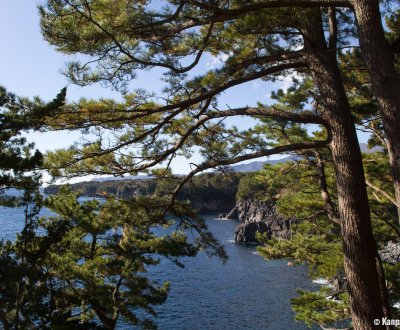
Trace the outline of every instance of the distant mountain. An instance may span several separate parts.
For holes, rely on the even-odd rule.
[[[265,164],[270,164],[272,165],[282,163],[299,159],[299,157],[293,156],[288,156],[281,159],[275,160],[260,161],[256,161],[246,164],[233,165],[229,167],[235,172],[256,172],[262,169]]]
[[[89,181],[93,182],[97,182],[116,181],[137,180],[145,180],[153,178],[152,176],[144,175],[140,175],[136,176],[111,176],[94,178]]]
[[[272,165],[300,159],[300,157],[296,156],[288,156],[277,160],[257,161],[256,161],[246,164],[233,165],[229,167],[235,172],[256,172],[261,170],[265,164],[270,164]],[[376,146],[370,149],[366,143],[360,143],[360,146],[361,152],[366,153],[371,153],[381,151],[383,151],[383,148],[379,146]]]
[[[235,172],[247,173],[248,172],[256,172],[261,170],[265,164],[270,164],[272,165],[300,159],[300,157],[296,156],[289,156],[276,160],[256,161],[244,164],[233,165],[229,167]],[[112,176],[95,178],[90,181],[92,182],[100,182],[115,181],[138,180],[145,180],[153,178],[152,176],[144,175],[140,175],[136,176],[124,176],[116,177]],[[360,148],[362,152],[367,153],[371,153],[384,150],[381,146],[376,146],[370,149],[366,143],[360,143]]]
[[[270,164],[272,165],[289,161],[299,159],[299,157],[293,156],[288,156],[281,159],[275,160],[259,161],[255,161],[250,163],[228,166],[235,172],[240,172],[244,173],[251,172],[256,172],[262,169],[265,164]],[[117,177],[111,176],[95,178],[91,179],[90,182],[99,182],[116,181],[139,180],[145,180],[153,178],[152,176],[144,175],[140,175],[136,176],[121,176]]]
[[[372,153],[385,150],[384,149],[384,148],[380,146],[374,146],[374,147],[370,149],[366,143],[360,143],[360,146],[361,152],[366,153]]]

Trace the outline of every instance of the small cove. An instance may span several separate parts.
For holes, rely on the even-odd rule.
[[[168,260],[161,260],[160,264],[150,269],[149,276],[154,280],[170,282],[170,291],[166,304],[154,307],[159,316],[154,320],[160,329],[246,329],[297,330],[308,329],[304,324],[296,322],[290,304],[290,299],[296,295],[296,288],[310,288],[315,286],[307,276],[306,267],[288,267],[285,260],[266,261],[257,254],[255,246],[248,246],[234,243],[233,236],[238,222],[233,220],[217,220],[215,216],[207,215],[205,219],[210,231],[222,242],[230,259],[224,264],[217,258],[210,258],[201,252],[194,258],[185,257],[181,259],[186,268],[179,268]],[[0,207],[0,225],[2,229],[0,236],[5,239],[14,239],[15,235],[23,226],[23,210],[19,208]],[[117,328],[122,330],[133,329],[121,322]]]

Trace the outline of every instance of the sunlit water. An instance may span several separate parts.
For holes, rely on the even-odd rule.
[[[208,258],[205,254],[201,253],[194,258],[185,257],[180,260],[186,265],[184,269],[178,267],[168,260],[162,260],[159,266],[151,269],[150,276],[158,281],[170,281],[170,292],[166,303],[155,308],[158,314],[156,323],[160,329],[259,329],[288,330],[307,329],[306,326],[293,320],[294,315],[290,305],[290,299],[296,295],[296,288],[309,288],[315,286],[306,275],[306,269],[302,267],[288,267],[285,260],[266,261],[257,254],[255,247],[235,244],[233,239],[233,235],[237,221],[217,220],[212,216],[205,216],[206,222],[210,230],[223,244],[229,256],[229,261],[225,265],[218,258]],[[22,208],[12,208],[0,207],[0,218],[1,238],[14,240],[16,233],[22,229],[24,221]],[[118,329],[133,329],[120,322]]]

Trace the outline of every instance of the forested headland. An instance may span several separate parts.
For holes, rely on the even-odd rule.
[[[240,179],[245,174],[237,173],[228,173],[224,174],[214,173],[207,173],[195,177],[192,181],[187,183],[180,191],[176,198],[179,200],[189,200],[193,208],[200,213],[208,213],[229,212],[235,205],[235,200]],[[129,199],[136,196],[163,195],[167,192],[168,187],[174,187],[179,178],[173,180],[169,179],[165,179],[147,178],[149,179],[116,180],[118,181],[109,180],[101,182],[95,181],[78,183],[71,185],[71,189],[76,192],[81,196],[102,197],[113,196],[124,199]],[[44,191],[47,194],[54,194],[59,192],[60,186],[53,185],[45,188]]]

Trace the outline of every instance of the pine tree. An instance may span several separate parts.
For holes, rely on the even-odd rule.
[[[187,203],[176,203],[170,206],[170,200],[163,198],[145,197],[124,201],[110,197],[104,202],[93,200],[83,202],[78,200],[78,195],[65,188],[57,195],[44,200],[39,192],[43,155],[37,150],[32,154],[33,145],[18,137],[23,131],[45,129],[64,109],[65,88],[52,103],[45,104],[38,99],[31,101],[14,96],[2,89],[1,126],[0,141],[2,145],[1,188],[19,188],[24,193],[19,205],[23,207],[25,218],[24,227],[14,241],[0,241],[0,323],[4,329],[25,329],[29,328],[52,329],[114,329],[121,320],[130,325],[137,325],[143,328],[155,328],[153,320],[156,315],[153,306],[165,302],[168,290],[168,283],[160,284],[149,279],[145,274],[163,258],[169,259],[181,267],[179,256],[194,256],[201,249],[226,259],[225,252],[208,231],[203,221],[196,216]],[[189,241],[184,229],[197,229],[201,238]],[[53,216],[40,218],[40,210],[44,205],[52,212]],[[136,314],[138,309],[144,310],[140,315]]]
[[[23,230],[18,234],[16,242],[4,241],[0,242],[0,259],[1,267],[0,276],[1,280],[0,293],[1,306],[0,311],[0,321],[5,329],[26,327],[32,323],[21,323],[20,316],[24,307],[24,301],[27,295],[32,295],[32,299],[40,305],[41,296],[32,293],[33,285],[40,280],[40,274],[31,259],[27,246],[31,244],[36,226],[35,220],[42,206],[42,198],[39,191],[41,175],[38,171],[42,168],[43,155],[37,150],[33,151],[34,145],[27,142],[26,138],[20,137],[22,133],[31,130],[37,130],[45,125],[45,118],[55,114],[64,103],[65,89],[62,90],[52,102],[45,104],[38,99],[31,101],[17,96],[6,91],[5,87],[0,87],[0,145],[1,149],[0,166],[0,189],[15,188],[22,192],[23,196],[11,206],[20,206],[24,209],[25,222]]]
[[[20,137],[21,133],[26,132],[33,129],[37,129],[45,125],[45,118],[56,113],[55,112],[63,105],[66,91],[64,88],[57,97],[51,102],[45,105],[38,101],[34,102],[18,97],[11,93],[7,92],[5,88],[0,86],[0,148],[1,152],[0,163],[0,189],[9,188],[13,187],[22,189],[29,186],[35,182],[34,176],[25,174],[42,167],[43,155],[37,150],[33,151],[34,144],[27,143],[26,138]]]
[[[200,146],[204,159],[177,188],[172,195],[171,202],[175,199],[178,191],[192,176],[207,169],[281,152],[330,147],[335,170],[338,196],[338,211],[341,221],[345,262],[354,326],[359,329],[371,329],[373,319],[389,315],[384,277],[379,265],[376,245],[372,234],[369,207],[361,156],[350,108],[337,62],[337,49],[349,40],[339,33],[339,27],[351,32],[353,25],[347,9],[267,9],[272,6],[295,5],[296,1],[282,2],[261,1],[245,5],[234,2],[170,2],[159,11],[146,3],[65,0],[67,1],[49,1],[41,8],[42,28],[45,38],[60,51],[67,53],[81,53],[91,56],[90,63],[71,62],[66,71],[72,82],[82,85],[100,82],[126,93],[124,103],[119,103],[108,100],[92,101],[84,100],[72,106],[69,113],[52,124],[55,129],[93,128],[99,138],[78,148],[73,148],[49,155],[48,164],[54,175],[62,174],[74,176],[89,173],[104,173],[118,175],[143,171],[163,162],[167,167],[176,155],[188,155],[192,146]],[[272,79],[281,74],[288,74],[287,70],[306,71],[313,79],[317,92],[317,107],[311,110],[286,111],[263,105],[223,110],[218,107],[217,96],[227,89],[258,78]],[[317,124],[326,128],[326,139],[303,140],[272,147],[270,142],[251,129],[243,132],[236,128],[227,128],[217,122],[221,119],[241,115],[270,118],[276,121]],[[167,83],[164,103],[158,104],[154,97],[141,90],[130,93],[128,83],[135,75],[135,71],[159,66],[167,70],[164,77]],[[186,76],[206,53],[228,55],[222,67],[192,78]],[[324,3],[335,6],[349,3],[332,1],[301,1],[305,5]],[[110,144],[103,139],[109,132],[118,137]],[[73,28],[77,23],[83,28],[79,31]]]
[[[259,190],[260,186],[265,188],[258,195],[271,196],[281,213],[287,216],[296,216],[300,224],[292,226],[292,238],[288,240],[264,238],[265,246],[258,249],[265,258],[288,258],[297,263],[307,263],[312,277],[316,278],[321,277],[331,280],[336,278],[334,290],[324,287],[318,292],[299,291],[299,297],[293,299],[292,304],[297,319],[305,322],[309,325],[316,324],[324,328],[331,327],[340,324],[342,328],[350,318],[349,299],[344,280],[343,257],[340,238],[340,220],[337,213],[337,192],[334,185],[335,179],[331,155],[326,151],[295,152],[304,159],[291,163],[267,167],[253,178],[252,184],[246,189],[250,191]],[[398,240],[398,227],[394,210],[396,203],[394,198],[387,153],[382,152],[363,154],[369,193],[374,235],[381,248],[390,240]],[[366,96],[372,92],[360,82],[360,76],[355,76],[354,71],[363,73],[362,63],[357,65],[358,53],[348,53],[341,56],[341,63],[345,68],[349,68],[349,62],[353,63],[352,71],[347,71],[345,85],[349,92],[353,115],[359,128],[375,133],[370,140],[371,144],[382,143],[381,138],[382,134],[377,105]],[[293,84],[286,92],[280,90],[271,96],[279,102],[274,107],[284,109],[296,109],[307,103],[309,96],[307,91],[313,83],[306,77],[300,80],[295,78]],[[257,128],[280,143],[285,143],[288,138],[295,141],[300,137],[304,139],[308,134],[306,129],[297,124],[275,123],[270,120]],[[399,294],[396,271],[399,266],[384,264],[385,270],[390,289],[390,301],[395,302]],[[391,313],[397,314],[398,310],[394,308]],[[314,132],[313,134],[326,134],[323,132]]]

